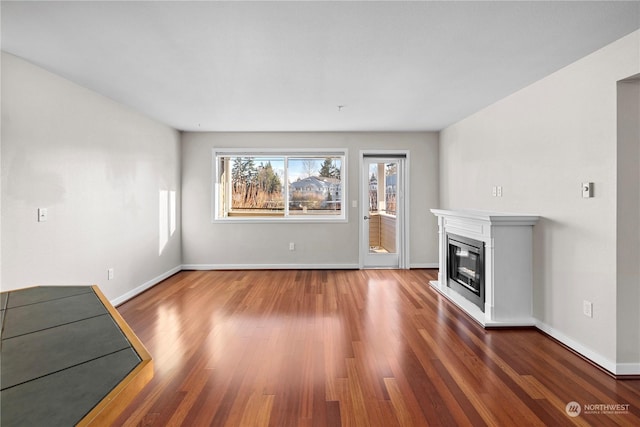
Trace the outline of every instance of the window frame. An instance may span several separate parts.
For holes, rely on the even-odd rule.
[[[332,148],[320,149],[316,148],[304,149],[297,148],[285,149],[245,148],[213,148],[212,152],[211,207],[211,223],[327,223],[348,223],[348,205],[347,201],[348,175],[348,150],[344,148]],[[224,210],[220,207],[221,199],[219,193],[222,183],[218,182],[220,174],[220,163],[219,158],[224,156],[231,157],[281,157],[285,160],[283,190],[285,208],[282,215],[277,215],[262,213],[243,215],[223,216],[218,214]],[[330,157],[339,157],[341,161],[340,177],[341,181],[341,211],[339,215],[325,215],[321,214],[305,215],[289,215],[289,185],[287,181],[288,173],[287,167],[289,159],[307,158],[314,157],[320,160]]]

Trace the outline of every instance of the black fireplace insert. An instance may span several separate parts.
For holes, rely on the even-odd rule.
[[[484,265],[485,251],[484,242],[483,242],[449,233],[447,235],[447,264],[448,276],[447,285],[456,291],[461,295],[476,305],[484,312],[485,298],[485,282]]]

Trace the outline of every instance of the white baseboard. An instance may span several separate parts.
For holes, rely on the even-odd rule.
[[[157,284],[169,277],[179,272],[184,268],[180,265],[150,280],[130,291],[121,296],[114,299],[110,300],[110,302],[114,307],[125,302]]]
[[[640,365],[636,364],[616,364],[615,362],[588,348],[561,332],[542,322],[538,321],[536,327],[547,334],[575,351],[596,364],[615,375],[633,375],[640,374]],[[627,372],[623,373],[619,371],[619,367],[625,370],[635,372]]]
[[[619,363],[616,365],[617,371],[614,373],[617,375],[640,375],[640,363]]]
[[[414,263],[410,264],[410,268],[413,269],[435,269],[439,268],[439,263],[437,262],[435,263]]]
[[[185,270],[243,270],[266,269],[360,269],[359,264],[185,264],[181,267]],[[409,268],[416,269],[436,269],[439,267],[438,263],[412,263]]]
[[[265,270],[288,269],[359,269],[359,264],[182,264],[182,270]]]

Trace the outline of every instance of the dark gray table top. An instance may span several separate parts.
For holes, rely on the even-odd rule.
[[[2,426],[53,426],[74,425],[88,413],[121,381],[140,363],[141,359],[91,287],[68,287],[51,286],[24,289],[0,294],[0,312],[2,325],[0,371],[1,378],[0,393],[0,408],[2,415]]]

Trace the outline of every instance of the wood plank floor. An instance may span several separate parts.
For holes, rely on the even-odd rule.
[[[640,425],[640,380],[616,381],[536,330],[484,330],[427,286],[436,276],[436,270],[303,271],[203,271],[181,272],[117,308],[154,357],[155,376],[117,421],[116,425],[164,426],[169,425],[202,426],[484,426]],[[565,409],[572,400],[581,405],[581,414],[570,418]],[[618,404],[617,413],[608,413],[599,405]]]

